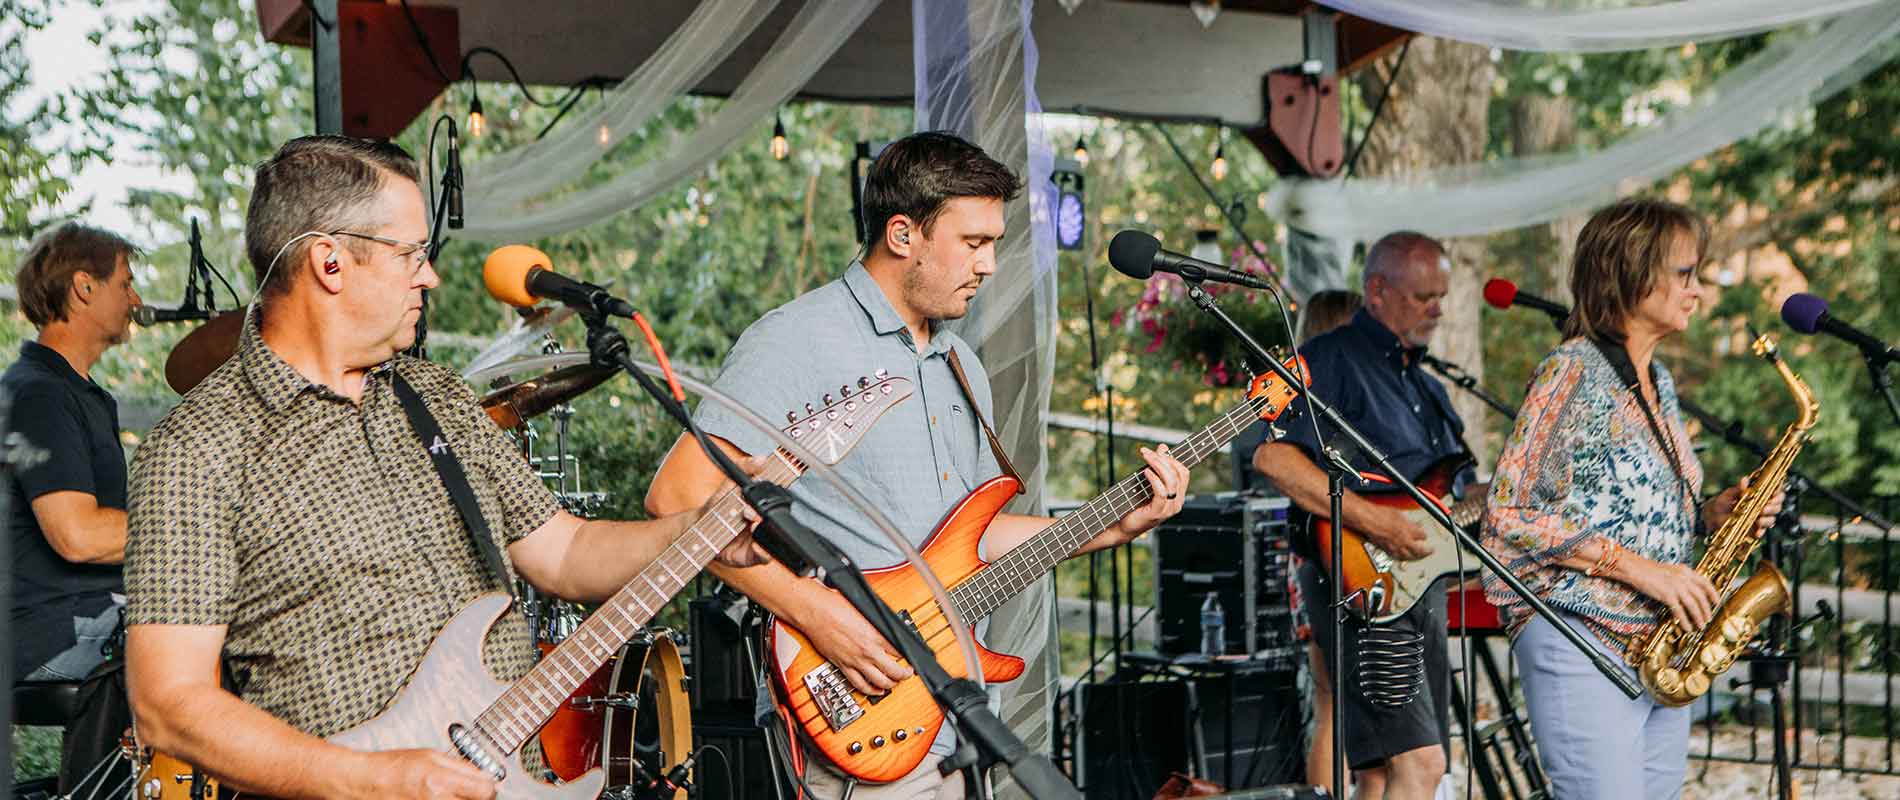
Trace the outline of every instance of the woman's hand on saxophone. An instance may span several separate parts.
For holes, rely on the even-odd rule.
[[[1744,477],[1741,482],[1710,499],[1703,507],[1704,524],[1710,532],[1717,530],[1733,515],[1736,506],[1750,486],[1749,477]],[[1766,503],[1755,522],[1754,533],[1758,538],[1772,525],[1783,505],[1784,493],[1776,492],[1766,498]]]
[[[1709,622],[1721,600],[1720,594],[1710,581],[1689,565],[1661,563],[1626,551],[1609,576],[1627,584],[1642,594],[1666,605],[1679,626],[1687,630],[1699,630]]]

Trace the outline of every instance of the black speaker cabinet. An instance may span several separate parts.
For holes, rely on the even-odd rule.
[[[1288,584],[1291,566],[1287,514],[1289,500],[1278,496],[1224,493],[1188,497],[1183,511],[1155,530],[1153,539],[1158,623],[1157,651],[1171,655],[1198,651],[1201,643],[1200,610],[1208,592],[1216,593],[1224,610],[1227,654],[1287,653],[1296,644]]]
[[[1191,731],[1188,715],[1188,683],[1181,680],[1151,680],[1136,682],[1083,684],[1076,687],[1079,718],[1075,752],[1076,784],[1090,800],[1149,800],[1172,772],[1189,770]]]
[[[695,773],[700,798],[770,798],[776,796],[773,775],[764,734],[754,721],[755,682],[744,648],[743,610],[746,602],[717,593],[690,600],[688,668],[693,732],[697,747],[715,746],[725,758],[709,753],[701,754]]]

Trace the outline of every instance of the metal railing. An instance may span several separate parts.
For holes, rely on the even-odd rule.
[[[1895,651],[1895,626],[1900,600],[1896,598],[1895,535],[1854,518],[1808,514],[1801,517],[1802,535],[1783,542],[1780,565],[1790,578],[1795,619],[1804,621],[1791,635],[1788,648],[1793,663],[1783,692],[1789,736],[1786,742],[1792,769],[1822,770],[1853,774],[1900,775],[1900,720],[1895,707],[1900,654]],[[1692,759],[1771,765],[1774,758],[1774,728],[1770,694],[1763,686],[1734,688],[1734,682],[1748,680],[1751,665],[1740,662],[1697,707],[1697,715],[1704,723],[1691,750]],[[1900,497],[1869,504],[1889,519],[1900,506]],[[1832,611],[1830,619],[1819,616],[1824,607]]]

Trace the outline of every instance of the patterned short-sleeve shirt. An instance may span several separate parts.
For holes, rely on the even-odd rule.
[[[391,371],[400,373],[424,400],[461,462],[498,546],[504,548],[554,518],[558,505],[454,372],[426,361],[401,356],[369,372],[360,405],[308,380],[271,351],[253,326],[246,326],[235,356],[205,379],[152,430],[135,455],[129,505],[126,575],[129,624],[226,625],[225,652],[242,698],[301,730],[326,737],[375,715],[402,686],[443,624],[469,600],[507,588],[487,568],[391,387]],[[492,673],[505,681],[521,676],[533,664],[527,627],[520,615],[507,614],[490,633],[483,659]]]

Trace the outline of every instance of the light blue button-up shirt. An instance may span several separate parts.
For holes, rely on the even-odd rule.
[[[857,391],[857,380],[879,370],[910,379],[915,394],[883,414],[859,444],[834,469],[883,512],[914,545],[921,545],[949,508],[1000,469],[948,363],[947,353],[955,347],[982,414],[992,414],[989,380],[974,349],[951,331],[937,329],[921,352],[881,289],[861,264],[854,261],[843,276],[766,314],[745,331],[728,355],[714,386],[775,424],[784,425],[788,410],[802,417],[805,404],[821,407],[824,394],[838,395],[842,385]],[[829,484],[815,477],[794,483],[795,515],[831,540],[863,568],[889,566],[904,560],[899,550]],[[768,452],[775,446],[769,437],[712,402],[701,402],[694,419],[708,432],[725,439],[751,455]]]

